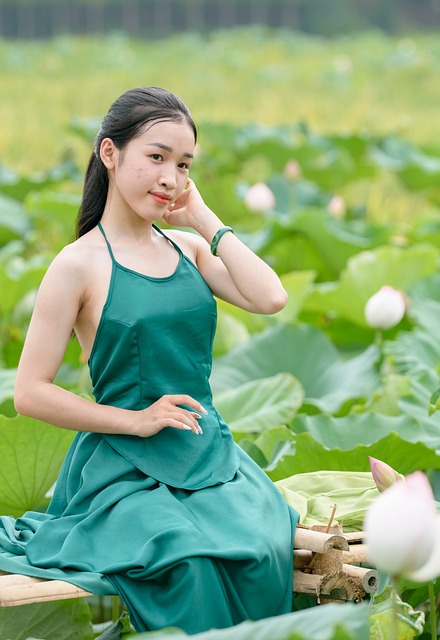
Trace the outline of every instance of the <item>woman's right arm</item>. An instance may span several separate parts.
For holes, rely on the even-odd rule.
[[[15,407],[18,413],[32,417],[66,429],[111,434],[128,434],[146,437],[153,435],[166,426],[184,429],[190,427],[194,432],[198,427],[197,421],[191,412],[176,405],[186,404],[201,412],[200,404],[188,396],[165,396],[149,407],[141,411],[136,411],[94,403],[58,386],[54,382],[79,312],[84,302],[87,272],[70,245],[58,255],[49,268],[41,284],[18,368],[14,396]]]

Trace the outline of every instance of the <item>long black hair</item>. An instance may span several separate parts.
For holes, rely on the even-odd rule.
[[[96,137],[94,148],[89,161],[85,176],[82,200],[77,219],[76,234],[77,239],[96,226],[102,216],[107,198],[109,182],[107,170],[100,157],[100,148],[103,138],[110,138],[118,149],[122,148],[131,140],[141,134],[145,125],[153,122],[164,121],[187,122],[193,130],[196,141],[197,137],[196,126],[185,104],[175,95],[164,89],[156,87],[134,88],[126,92],[113,103],[102,123],[101,128]]]

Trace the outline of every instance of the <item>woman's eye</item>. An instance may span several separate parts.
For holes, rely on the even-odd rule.
[[[189,170],[190,166],[188,163],[184,162],[180,163],[179,163],[178,167],[184,169]]]
[[[151,157],[152,158],[155,160],[159,160],[157,161],[163,160],[163,156],[160,154],[152,154]]]

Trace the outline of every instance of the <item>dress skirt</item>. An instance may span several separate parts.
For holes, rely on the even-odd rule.
[[[255,620],[291,611],[293,538],[298,515],[286,502],[274,484],[250,457],[236,445],[241,462],[233,480],[196,490],[173,488],[146,475],[120,454],[98,433],[82,433],[77,435],[62,467],[52,500],[46,513],[28,512],[20,519],[4,516],[0,518],[0,570],[50,579],[62,579],[99,595],[119,594],[129,610],[132,623],[137,631],[149,631],[175,625],[191,635],[212,628],[229,627],[248,619]]]

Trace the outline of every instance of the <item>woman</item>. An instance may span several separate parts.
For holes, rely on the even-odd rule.
[[[101,127],[87,170],[78,224],[78,238],[54,259],[41,285],[17,374],[15,400],[17,412],[78,432],[64,462],[47,514],[29,512],[16,521],[3,516],[0,531],[0,569],[49,578],[61,578],[98,594],[119,593],[129,610],[133,625],[139,632],[174,625],[191,634],[290,611],[292,589],[292,545],[297,516],[264,473],[234,442],[228,427],[213,406],[209,382],[216,311],[214,295],[251,312],[273,314],[286,304],[286,295],[276,274],[235,236],[206,205],[188,174],[196,141],[196,127],[184,104],[170,92],[154,87],[128,91],[113,104]],[[88,359],[96,404],[53,384],[73,328]],[[198,233],[171,230],[165,234],[152,223],[161,218],[171,225],[191,228]]]

